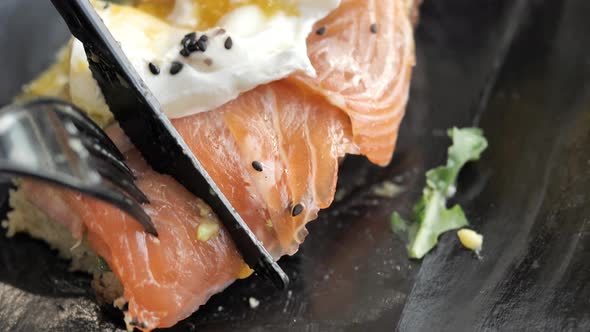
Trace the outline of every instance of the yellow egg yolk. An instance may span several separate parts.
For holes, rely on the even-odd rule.
[[[195,15],[199,25],[191,28],[202,30],[210,28],[216,25],[223,16],[235,9],[243,6],[252,5],[258,6],[266,15],[271,16],[281,11],[289,15],[297,15],[297,7],[295,1],[291,0],[193,0]],[[175,0],[139,0],[137,6],[139,9],[166,20],[174,8]]]

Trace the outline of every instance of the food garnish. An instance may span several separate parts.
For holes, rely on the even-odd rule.
[[[108,272],[112,271],[110,267],[104,258],[97,256],[98,266],[99,270],[101,271]]]
[[[470,229],[465,228],[460,230],[456,233],[462,245],[466,248],[473,251],[477,254],[481,251],[483,244],[483,236],[475,231]]]
[[[394,232],[407,235],[409,242],[407,249],[410,258],[421,259],[437,244],[439,236],[448,231],[464,227],[469,224],[467,219],[461,207],[456,205],[449,209],[446,207],[447,200],[455,194],[457,177],[460,171],[467,162],[478,160],[482,152],[487,148],[488,144],[481,129],[475,128],[453,128],[448,131],[448,135],[452,138],[453,143],[448,152],[448,159],[447,164],[428,171],[426,175],[426,186],[423,191],[423,195],[413,209],[412,222],[405,221],[396,211],[391,215],[391,226]]]
[[[260,301],[257,299],[253,297],[249,297],[248,301],[251,309],[256,309],[260,305]]]

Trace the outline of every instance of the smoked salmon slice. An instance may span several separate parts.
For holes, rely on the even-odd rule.
[[[317,74],[315,78],[299,74],[293,75],[290,79],[311,89],[324,96],[332,103],[347,113],[351,120],[355,143],[360,149],[360,153],[367,156],[372,162],[383,166],[389,163],[397,141],[398,131],[407,103],[412,69],[415,63],[413,31],[406,3],[401,0],[343,0],[340,6],[327,17],[316,24],[316,30],[324,33],[311,33],[308,39],[308,54]]]
[[[294,253],[307,233],[304,227],[308,220],[315,219],[319,209],[326,207],[331,203],[335,190],[339,159],[348,152],[355,152],[349,122],[345,114],[318,96],[305,94],[303,90],[287,82],[276,82],[257,88],[215,111],[175,120],[174,124],[193,150],[199,155],[204,166],[254,232],[277,258],[286,253]],[[151,170],[134,150],[127,152],[128,163],[138,178],[138,185],[146,194],[152,203],[144,206],[159,232],[158,239],[146,234],[138,223],[114,207],[79,194],[37,183],[24,181],[23,187],[30,200],[80,236],[82,227],[92,248],[103,258],[121,281],[124,289],[124,297],[128,302],[127,321],[142,329],[148,330],[158,327],[168,327],[187,317],[212,295],[220,291],[248,270],[227,233],[209,208],[172,179]],[[199,239],[199,228],[203,225],[217,230],[208,240]],[[264,165],[261,173],[251,167],[253,159]],[[293,215],[294,202],[305,207],[299,215]],[[72,211],[67,217],[64,210]]]
[[[343,0],[341,6],[315,27],[324,33],[312,33],[308,40],[308,52],[318,77],[309,77],[299,74],[255,88],[215,110],[173,120],[173,124],[232,204],[274,257],[295,253],[307,234],[306,224],[317,217],[318,211],[331,205],[335,193],[339,161],[345,154],[364,154],[374,163],[385,165],[390,161],[407,100],[414,55],[412,29],[406,0]],[[237,278],[248,276],[248,270],[223,227],[207,206],[170,178],[150,169],[132,147],[127,153],[129,164],[138,177],[138,185],[147,195],[152,203],[145,206],[161,235],[157,239],[145,234],[139,225],[117,209],[87,197],[49,186],[25,181],[23,187],[29,199],[54,219],[69,227],[76,236],[86,235],[93,249],[104,258],[121,282],[128,305],[126,320],[143,330],[171,326],[190,315],[213,294],[220,291]],[[210,236],[204,239],[199,231],[204,224]]]
[[[316,218],[319,209],[329,207],[335,194],[339,158],[348,153],[356,153],[357,149],[351,141],[352,137],[349,121],[345,114],[319,97],[285,81],[278,81],[255,89],[214,111],[174,120],[173,124],[229,200],[274,257],[295,253],[307,233],[303,225]],[[251,166],[254,161],[262,164],[262,171],[257,171]],[[293,215],[295,205],[301,205],[301,214]]]
[[[106,261],[123,285],[125,298],[128,302],[128,310],[125,314],[126,322],[139,328],[149,330],[159,327],[168,327],[191,314],[212,295],[222,290],[237,278],[246,266],[231,239],[209,207],[168,176],[161,175],[150,169],[140,157],[138,152],[133,150],[126,154],[128,163],[138,178],[137,184],[150,199],[151,204],[144,207],[159,231],[158,239],[146,233],[138,223],[116,208],[80,194],[40,183],[24,181],[22,187],[33,204],[38,205],[49,202],[51,206],[66,206],[70,213],[66,217],[58,215],[54,208],[44,209],[49,216],[71,228],[83,227],[86,238],[94,251]],[[198,239],[200,225],[216,230],[206,242]]]

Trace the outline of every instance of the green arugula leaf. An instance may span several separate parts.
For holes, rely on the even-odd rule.
[[[402,218],[400,214],[395,211],[391,216],[390,222],[392,231],[400,236],[404,238],[404,240],[409,241],[411,236],[417,232],[417,228],[415,223],[411,223]]]
[[[399,234],[403,234],[407,233],[409,227],[409,223],[400,216],[398,212],[394,212],[391,217],[390,224],[391,222],[391,228],[394,233]]]
[[[423,196],[413,209],[413,223],[408,223],[396,212],[392,213],[391,222],[392,230],[398,234],[403,233],[409,238],[408,253],[411,258],[421,259],[435,246],[440,235],[448,231],[468,226],[468,221],[461,207],[457,205],[447,210],[446,205],[447,199],[453,196],[456,190],[456,180],[460,171],[467,162],[478,160],[482,152],[489,146],[480,128],[451,128],[448,133],[454,142],[448,151],[448,160],[446,166],[441,166],[426,172],[426,186],[423,191]]]
[[[467,226],[468,222],[461,207],[457,205],[450,209],[446,209],[446,198],[438,191],[434,191],[428,190],[416,207],[414,218],[417,231],[414,236],[409,236],[410,241],[408,247],[408,251],[410,258],[420,259],[433,248],[436,244],[440,235],[450,230],[461,228]]]
[[[104,258],[100,256],[97,256],[98,266],[99,270],[103,272],[110,272],[112,271],[110,267]]]
[[[448,160],[446,166],[441,166],[431,170],[426,173],[427,183],[428,187],[444,193],[446,197],[450,197],[454,194],[456,179],[460,171],[465,164],[470,161],[475,161],[479,159],[481,154],[487,147],[487,141],[483,136],[482,130],[477,128],[465,128],[461,129],[453,128],[448,131],[448,135],[452,138],[453,142],[452,146],[448,150]]]

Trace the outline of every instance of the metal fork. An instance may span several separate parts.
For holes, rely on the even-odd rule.
[[[132,172],[123,161],[124,157],[112,141],[97,125],[75,106],[56,99],[43,98],[22,104],[13,104],[0,109],[0,173],[16,176],[28,177],[45,181],[79,191],[116,206],[138,221],[148,233],[157,236],[157,231],[149,216],[144,211],[140,204],[149,203],[147,196],[134,184],[135,178]]]

